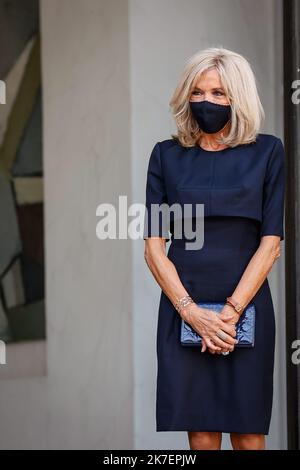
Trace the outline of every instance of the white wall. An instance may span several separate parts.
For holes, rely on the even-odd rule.
[[[267,118],[263,131],[282,136],[282,120],[278,119],[282,112],[282,89],[280,80],[282,71],[281,30],[280,1],[264,0],[189,0],[184,2],[180,0],[130,0],[130,34],[132,117],[132,166],[133,194],[135,199],[143,199],[147,165],[150,151],[155,142],[169,137],[174,128],[168,105],[170,98],[187,58],[200,49],[211,46],[222,46],[236,51],[246,56],[254,68]],[[134,244],[133,298],[134,302],[135,397],[135,448],[189,449],[185,432],[155,432],[155,402],[156,358],[155,341],[158,304],[160,291],[142,259],[143,241]],[[284,262],[283,255],[269,277],[276,312],[277,328],[277,342],[275,376],[274,405],[268,447],[277,449],[286,447],[285,407],[284,306],[278,300],[283,298]],[[224,435],[224,448],[228,448],[228,436]]]
[[[0,448],[75,448],[108,449],[133,447],[133,391],[131,297],[130,275],[132,260],[130,244],[127,240],[102,242],[96,238],[96,207],[102,202],[118,202],[117,194],[130,194],[131,186],[130,161],[129,92],[128,21],[127,2],[120,0],[41,0],[42,63],[43,89],[45,202],[47,331],[47,375],[43,377],[2,380],[0,388]]]

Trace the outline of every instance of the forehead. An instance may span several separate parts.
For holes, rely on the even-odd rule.
[[[205,88],[209,87],[214,88],[223,88],[222,85],[218,71],[215,69],[210,69],[212,70],[207,70],[198,75],[195,79],[193,84],[194,88],[201,88],[205,87]]]

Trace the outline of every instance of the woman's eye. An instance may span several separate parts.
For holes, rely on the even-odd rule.
[[[214,91],[213,94],[217,96],[224,96],[224,93],[220,91]],[[195,95],[199,95],[203,92],[197,91],[193,91],[192,94]]]

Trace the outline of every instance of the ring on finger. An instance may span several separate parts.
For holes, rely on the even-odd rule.
[[[226,333],[222,330],[221,329],[217,331],[216,334],[220,339],[225,340],[227,339],[227,337]]]

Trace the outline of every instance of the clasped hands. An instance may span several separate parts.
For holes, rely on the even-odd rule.
[[[195,303],[188,305],[188,312],[185,311],[184,318],[202,338],[202,347],[201,352],[204,352],[208,349],[211,354],[220,354],[226,352],[232,352],[237,342],[236,338],[236,329],[235,327],[240,317],[231,306],[225,304],[221,312],[219,313],[209,309],[198,307]]]

